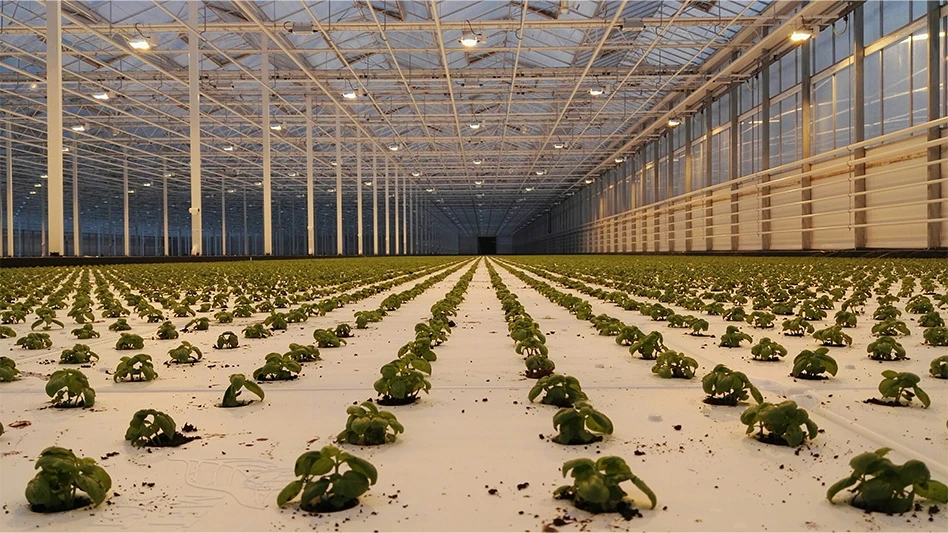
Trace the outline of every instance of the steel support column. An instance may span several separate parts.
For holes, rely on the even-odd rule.
[[[126,257],[130,256],[130,237],[129,220],[130,216],[129,209],[129,194],[128,171],[128,160],[127,147],[123,146],[123,255]]]
[[[373,143],[372,148],[373,153],[372,174],[373,215],[373,255],[379,255],[379,239],[378,234],[379,230],[378,219],[378,177],[377,154],[376,148]]]
[[[865,139],[865,43],[864,20],[864,4],[859,4],[853,13],[853,24],[852,28],[854,44],[852,89],[853,93],[853,143],[862,143]],[[866,168],[865,163],[859,163],[853,166],[853,212],[854,234],[854,248],[863,249],[867,247],[867,241],[868,233],[865,225],[867,221]],[[853,157],[857,160],[864,160],[866,153],[865,147],[859,147],[853,150]]]
[[[399,172],[397,166],[394,170],[394,215],[394,254],[399,255],[401,248],[400,242],[399,203],[399,197],[398,176]]]
[[[364,255],[363,215],[362,178],[362,144],[360,136],[362,130],[356,129],[356,166],[357,182],[356,186],[357,198],[357,255]]]
[[[305,101],[306,109],[305,139],[306,145],[305,157],[306,159],[306,176],[307,234],[307,254],[312,256],[316,254],[315,227],[314,175],[313,160],[313,110],[312,95],[307,94]]]
[[[199,43],[201,36],[198,29],[199,21],[199,2],[188,2],[188,16],[189,32],[188,45],[189,49],[188,58],[189,99],[190,183],[191,243],[190,255],[199,256],[203,254],[202,202],[201,179],[202,174],[201,165],[200,86],[199,73],[199,64],[200,58]]]
[[[62,2],[58,0],[47,0],[46,5],[46,24],[47,124],[47,151],[48,169],[46,210],[48,219],[48,253],[52,256],[63,256],[65,251],[63,187],[63,126],[62,65]]]
[[[739,187],[735,182],[740,177],[739,160],[739,126],[738,113],[739,85],[735,84],[731,86],[729,101],[729,119],[730,123],[729,140],[729,180],[733,182],[730,187],[730,248],[733,252],[739,249],[739,198],[738,191]],[[732,61],[736,59],[738,54],[734,53],[732,57]]]
[[[78,141],[73,143],[72,172],[72,212],[73,251],[73,255],[77,257],[81,256],[81,249],[80,210],[78,179]]]
[[[941,66],[940,52],[941,40],[945,37],[940,31],[940,2],[927,2],[928,10],[927,14],[928,44],[928,87],[927,120],[932,121],[941,118],[941,90],[940,86]],[[944,223],[941,219],[943,207],[944,187],[941,181],[941,165],[935,162],[942,158],[942,145],[935,145],[928,148],[927,179],[929,183],[927,189],[927,217],[929,221],[927,225],[927,248],[938,248],[943,246],[941,235]],[[928,141],[938,141],[941,137],[941,127],[931,127],[927,131]]]
[[[262,174],[263,200],[262,198],[264,255],[273,255],[272,200],[271,160],[270,99],[270,62],[268,49],[269,39],[265,34],[261,34],[260,39],[262,51],[261,56],[261,67],[263,84],[261,105],[262,109]]]
[[[769,70],[770,60],[765,58],[762,62],[761,72],[758,78],[759,82],[761,103],[761,170],[766,171],[771,167],[770,162],[770,81]],[[762,174],[761,179],[762,185],[759,191],[760,199],[760,211],[761,249],[765,251],[771,249],[772,240],[771,235],[771,189],[767,184],[770,180],[769,174]]]
[[[343,215],[342,172],[343,163],[342,158],[342,150],[341,117],[342,109],[337,108],[335,111],[335,139],[336,167],[336,185],[335,189],[336,199],[336,251],[337,255],[343,255],[344,251]]]
[[[12,122],[8,120],[6,123],[6,170],[5,174],[6,188],[6,250],[5,252],[8,257],[13,257],[15,252],[14,243],[13,191],[13,141]]]
[[[811,101],[811,66],[810,49],[812,40],[804,42],[800,48],[801,80],[800,86],[801,94],[801,122],[800,127],[801,133],[802,159],[807,160],[811,154],[811,126],[812,122]],[[812,180],[810,176],[803,176],[800,183],[801,193],[801,246],[803,250],[813,249],[812,193]],[[807,174],[811,169],[811,163],[802,164],[801,171]]]
[[[226,256],[227,254],[227,244],[226,207],[226,188],[225,179],[222,175],[221,182],[221,255]]]
[[[163,255],[167,256],[170,254],[169,241],[169,224],[168,201],[168,172],[163,172],[162,202],[163,228]]]
[[[390,191],[389,168],[389,160],[387,156],[385,159],[385,183],[384,192],[385,190],[384,207],[385,211],[384,215],[385,237],[385,255],[391,255],[391,240],[390,217]]]

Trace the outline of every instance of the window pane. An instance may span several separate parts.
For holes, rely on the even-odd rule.
[[[882,50],[883,85],[883,134],[893,132],[909,126],[910,101],[909,96],[909,59],[910,39],[905,39]]]
[[[836,137],[836,147],[846,146],[852,142],[851,132],[852,126],[852,83],[851,81],[852,67],[847,67],[836,74],[836,107],[835,111],[836,123],[835,131]]]
[[[927,100],[928,96],[927,83],[927,64],[928,52],[927,54],[928,43],[927,39],[921,36],[927,37],[927,30],[921,30],[914,35],[911,42],[912,56],[912,124],[920,124],[927,121]]]
[[[911,3],[905,0],[884,0],[882,3],[882,34],[886,35],[904,26],[910,22],[910,18]]]
[[[865,57],[865,124],[866,140],[871,139],[882,134],[882,121],[881,92],[882,77],[881,70],[881,51]]]

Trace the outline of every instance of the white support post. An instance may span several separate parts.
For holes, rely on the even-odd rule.
[[[123,147],[123,255],[126,257],[130,256],[129,203],[128,165],[127,147]]]
[[[226,214],[226,188],[225,179],[223,176],[221,179],[221,255],[226,256],[227,254],[227,243]]]
[[[247,190],[244,186],[242,195],[243,199],[243,252],[244,256],[249,255],[249,241],[248,226],[247,203]]]
[[[312,95],[306,95],[306,165],[307,227],[307,253],[311,256],[316,254],[315,235],[314,184],[313,152],[312,105]]]
[[[377,157],[376,147],[372,145],[373,156],[372,171],[373,219],[373,255],[379,255],[378,222],[378,182],[377,178],[378,174]]]
[[[14,245],[14,228],[13,205],[13,145],[12,141],[13,137],[12,126],[12,122],[8,120],[6,130],[6,204],[7,208],[6,217],[6,256],[13,257],[15,252]]]
[[[403,175],[402,178],[402,221],[401,225],[402,229],[402,253],[407,256],[408,253],[408,216],[407,218],[408,200],[407,176]]]
[[[78,140],[73,144],[72,171],[72,194],[73,214],[72,225],[74,246],[73,247],[74,256],[81,257],[80,207],[79,199],[78,176]]]
[[[335,189],[336,199],[336,251],[337,255],[343,255],[344,250],[343,233],[342,169],[343,165],[342,158],[341,119],[342,108],[337,108],[335,115],[335,130],[336,174],[336,185]]]
[[[399,255],[401,250],[400,229],[399,200],[400,199],[398,184],[398,167],[394,171],[394,254]]]
[[[63,193],[63,147],[62,46],[62,35],[61,18],[62,2],[58,0],[47,0],[46,5],[46,16],[47,114],[47,140],[48,178],[47,185],[48,251],[51,256],[63,256],[65,250]]]
[[[190,2],[188,6],[189,41],[189,99],[190,145],[190,201],[191,227],[191,255],[198,256],[203,255],[202,199],[201,192],[201,155],[200,98],[199,63],[200,59],[199,42],[201,37],[198,30],[199,20],[199,2]]]
[[[263,152],[262,156],[263,174],[262,178],[263,196],[263,225],[264,255],[273,255],[272,204],[271,165],[270,124],[270,100],[269,73],[270,65],[268,47],[268,38],[265,34],[261,34],[261,60],[262,78],[264,85],[262,89],[262,134]]]
[[[167,256],[170,255],[169,240],[169,225],[168,202],[168,178],[166,169],[163,169],[163,189],[162,193],[163,207],[162,209],[163,213],[163,255]]]
[[[385,255],[391,255],[391,243],[390,220],[390,199],[389,160],[387,156],[385,159],[385,184],[384,189],[385,193],[384,202],[384,207],[385,211],[384,215],[385,237]]]
[[[357,183],[357,255],[364,255],[363,215],[362,180],[362,143],[360,137],[360,130],[356,129],[356,151]]]

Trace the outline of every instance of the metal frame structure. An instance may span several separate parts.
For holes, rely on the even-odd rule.
[[[456,251],[457,236],[512,235],[578,191],[587,196],[639,146],[666,133],[668,120],[689,114],[715,94],[731,90],[791,46],[786,34],[793,29],[826,27],[859,2],[671,1],[396,0],[280,1],[45,1],[5,2],[0,9],[0,99],[6,136],[5,254],[14,254],[17,230],[41,231],[49,254],[105,253],[100,243],[121,234],[125,254],[299,253],[303,254],[424,253]],[[64,186],[72,186],[72,201],[63,205]],[[50,216],[37,216],[40,201]],[[63,180],[64,160],[73,173]],[[615,187],[611,203],[623,203]],[[372,214],[362,207],[372,195]],[[147,41],[147,51],[132,45]]]

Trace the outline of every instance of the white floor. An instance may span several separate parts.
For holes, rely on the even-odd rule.
[[[346,347],[322,350],[323,362],[308,364],[297,381],[265,385],[266,401],[239,409],[216,409],[230,373],[250,374],[270,351],[284,351],[290,342],[311,343],[313,329],[351,320],[352,311],[374,308],[387,294],[378,295],[262,340],[243,340],[236,351],[205,350],[205,361],[192,367],[159,367],[160,379],[148,384],[114,384],[107,375],[123,353],[112,350],[113,336],[93,347],[103,358],[93,369],[86,369],[99,396],[93,410],[50,409],[42,387],[62,348],[75,342],[60,333],[52,350],[41,355],[13,348],[14,338],[0,341],[27,375],[17,382],[0,385],[0,419],[8,428],[0,440],[0,530],[246,530],[447,531],[539,530],[555,522],[558,530],[882,530],[945,531],[948,527],[945,509],[930,522],[928,513],[888,517],[825,501],[825,487],[849,473],[848,461],[854,454],[884,446],[896,448],[892,459],[923,458],[942,481],[948,461],[948,381],[924,379],[933,407],[893,409],[861,403],[874,394],[883,365],[867,360],[863,344],[831,352],[841,365],[839,379],[822,382],[796,382],[788,376],[790,361],[769,364],[749,361],[749,350],[718,349],[711,338],[693,338],[606,303],[591,300],[595,309],[648,329],[662,329],[668,344],[700,361],[699,377],[720,361],[745,371],[771,402],[786,395],[805,407],[825,432],[801,451],[762,444],[745,435],[737,416],[744,409],[703,405],[699,380],[662,380],[650,374],[651,362],[631,359],[627,351],[500,269],[500,274],[544,330],[557,371],[579,377],[591,401],[614,421],[616,433],[597,446],[566,447],[551,443],[553,407],[525,404],[532,381],[522,377],[523,365],[507,335],[503,315],[482,262],[477,271],[449,342],[437,350],[431,394],[412,406],[390,407],[407,429],[396,444],[373,448],[345,447],[379,467],[379,480],[353,509],[328,516],[275,507],[276,494],[292,477],[293,462],[301,452],[328,444],[345,425],[345,407],[373,396],[379,367],[395,357],[398,347],[413,337],[412,328],[464,273],[462,269],[368,330],[359,330]],[[100,461],[113,478],[114,497],[97,509],[43,516],[30,512],[22,495],[38,451],[53,444],[99,459],[112,451],[120,454]],[[628,523],[616,515],[594,517],[550,496],[563,481],[559,469],[565,459],[621,455],[658,496],[659,506]],[[178,449],[136,450],[121,439],[133,412],[146,406],[167,411],[181,425],[189,421],[203,438]],[[922,346],[920,333],[905,340],[913,360],[896,365],[924,376],[938,350]],[[224,328],[239,331],[249,319],[206,331],[181,336],[205,349]],[[160,362],[178,341],[148,341],[144,350]],[[792,354],[812,340],[781,338]],[[8,427],[18,419],[32,424],[20,429]],[[644,500],[630,485],[629,491],[640,505]],[[712,334],[725,328],[712,321]]]

